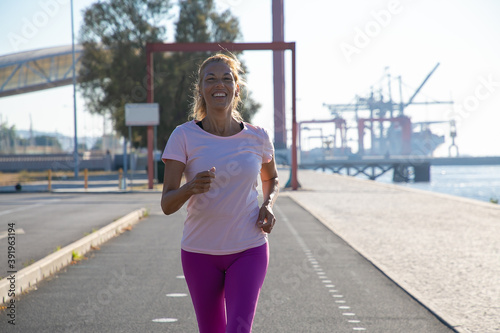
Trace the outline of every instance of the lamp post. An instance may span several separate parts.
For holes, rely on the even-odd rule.
[[[78,165],[79,163],[78,150],[77,127],[77,119],[76,96],[76,77],[75,70],[76,72],[75,55],[74,32],[73,8],[73,0],[71,0],[71,21],[72,43],[72,64],[73,94],[73,98],[74,120],[74,177],[77,178],[79,169]]]

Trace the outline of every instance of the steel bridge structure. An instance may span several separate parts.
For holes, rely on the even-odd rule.
[[[6,55],[0,57],[0,97],[5,97],[52,88],[68,85],[72,84],[73,63],[72,58],[72,46],[63,46],[36,50]],[[83,48],[81,45],[75,45],[75,65],[77,74],[80,67]]]

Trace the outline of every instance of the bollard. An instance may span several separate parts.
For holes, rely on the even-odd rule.
[[[123,170],[121,167],[119,170],[119,176],[118,185],[119,189],[122,189],[122,184]]]
[[[409,180],[409,176],[408,167],[410,167],[406,164],[401,164],[397,163],[399,164],[395,164],[392,166],[393,170],[393,182],[399,183],[404,182],[408,182]]]
[[[88,188],[88,169],[84,169],[84,187],[86,191]]]
[[[48,171],[48,191],[51,192],[51,185],[52,171],[50,168]]]
[[[431,174],[430,172],[431,166],[429,162],[425,163],[421,163],[417,165],[414,166],[414,182],[430,182],[431,178]]]

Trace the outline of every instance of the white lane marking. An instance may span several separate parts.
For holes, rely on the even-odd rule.
[[[16,208],[10,209],[3,211],[0,212],[0,216],[1,216],[13,213],[20,211],[24,211],[38,207],[48,204],[60,201],[63,199],[51,199],[42,203],[32,204],[34,205],[23,206]]]
[[[20,211],[28,210],[34,208],[39,207],[43,205],[42,203],[37,203],[39,204],[28,205],[30,206],[24,206],[7,210],[0,212],[0,216],[9,214],[14,213]]]
[[[286,216],[280,208],[279,206],[276,206],[276,209],[281,216],[283,217],[283,221],[287,226],[292,234],[296,239],[299,244],[304,251],[310,251],[305,243],[302,238],[297,231],[291,224]],[[317,260],[314,264],[318,264]]]
[[[4,232],[0,232],[0,239],[6,238],[8,235],[8,231],[2,231]],[[24,234],[25,234],[24,230],[21,228],[15,230],[15,235]]]
[[[159,319],[155,319],[151,320],[154,322],[163,323],[171,323],[176,322],[179,320],[175,318],[157,318]]]
[[[339,309],[350,309],[350,307],[348,306],[339,306]]]
[[[185,297],[188,295],[184,293],[170,293],[165,295],[168,297]]]
[[[185,279],[185,276],[183,275],[179,275],[175,277],[178,279]]]
[[[360,323],[360,320],[348,320],[349,323]]]
[[[306,255],[314,271],[317,271],[318,276],[322,281],[324,283],[332,283],[332,280],[322,280],[327,277],[323,275],[326,275],[320,267],[319,262],[311,255],[311,251],[306,244],[295,228],[293,227],[288,219],[281,209],[276,205],[276,210],[282,217],[283,222],[286,224],[290,231],[294,236]],[[357,315],[354,313],[346,312],[341,314],[348,317]],[[341,304],[345,304],[347,302],[344,300],[336,300],[335,303]],[[356,327],[352,330],[363,331],[367,329],[360,327]],[[336,298],[342,298],[345,296],[338,294],[334,294],[333,297]],[[350,309],[350,306],[339,306],[339,309]],[[347,322],[354,323],[360,323],[360,320],[350,320]],[[336,286],[332,284],[327,284],[324,286],[331,288]],[[329,292],[337,292],[337,290],[329,290]]]

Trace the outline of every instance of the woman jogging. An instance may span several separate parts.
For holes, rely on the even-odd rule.
[[[266,273],[269,259],[268,236],[276,221],[272,209],[278,194],[278,176],[275,164],[273,146],[266,131],[262,128],[243,122],[237,108],[241,100],[240,89],[244,83],[240,77],[242,73],[241,65],[236,58],[222,54],[217,54],[205,60],[199,68],[197,82],[194,87],[193,120],[179,126],[172,132],[162,156],[165,165],[164,184],[161,202],[162,211],[168,215],[177,211],[188,201],[187,212],[181,244],[181,257],[184,273],[196,314],[200,333],[224,333],[251,332],[259,295]],[[263,203],[259,208],[257,185],[259,174],[262,183]],[[183,173],[187,182],[180,186]]]

